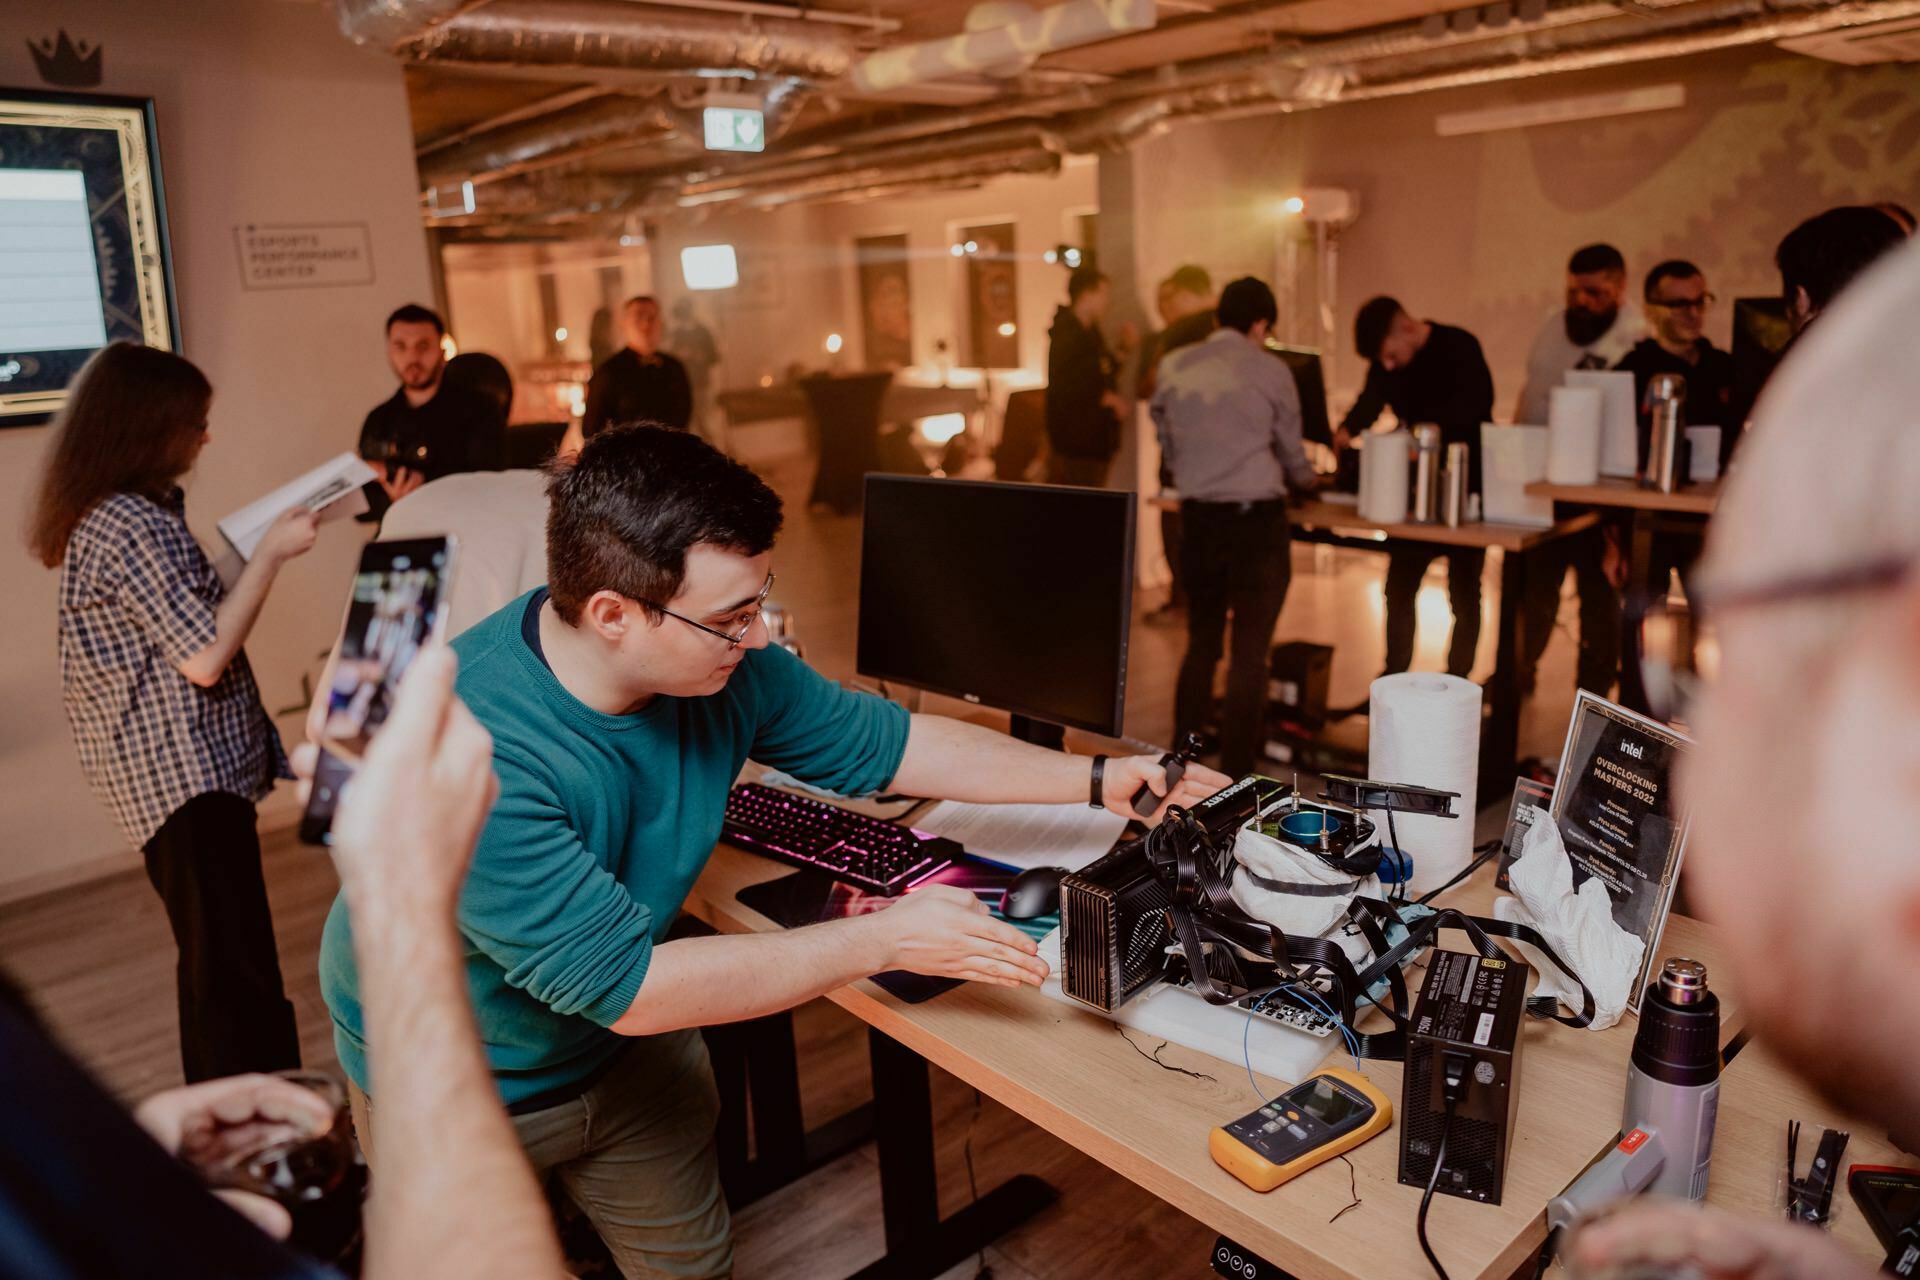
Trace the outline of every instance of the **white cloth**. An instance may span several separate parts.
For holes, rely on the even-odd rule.
[[[1624,299],[1612,326],[1594,342],[1583,347],[1574,344],[1566,334],[1562,309],[1553,310],[1544,320],[1530,351],[1517,424],[1544,425],[1548,422],[1550,392],[1565,372],[1578,367],[1611,369],[1646,335],[1646,318],[1638,304]]]
[[[456,554],[448,605],[448,636],[457,635],[531,588],[547,583],[545,531],[548,510],[545,473],[533,470],[458,473],[430,482],[392,505],[381,522],[380,539],[385,541],[450,534],[456,541]]]
[[[1624,1012],[1640,967],[1646,944],[1613,920],[1611,899],[1602,880],[1591,876],[1575,892],[1572,882],[1572,866],[1555,821],[1531,822],[1523,838],[1520,857],[1508,869],[1514,897],[1495,900],[1495,919],[1533,926],[1584,983],[1596,1001],[1591,1030],[1603,1030],[1617,1023]],[[1541,975],[1534,995],[1559,998],[1572,1009],[1580,1008],[1579,984],[1562,975],[1538,950],[1524,943],[1516,943]]]
[[[1371,952],[1363,936],[1335,936],[1354,896],[1382,897],[1378,876],[1356,878],[1333,867],[1318,857],[1292,848],[1252,828],[1243,828],[1236,837],[1233,853],[1236,862],[1230,892],[1235,903],[1251,917],[1277,927],[1289,935],[1325,937],[1338,942],[1357,965],[1369,958]],[[1268,879],[1288,883],[1347,885],[1350,891],[1334,896],[1320,897],[1274,892],[1251,881],[1249,871]]]

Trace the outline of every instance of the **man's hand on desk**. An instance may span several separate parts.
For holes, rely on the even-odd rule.
[[[1162,800],[1147,822],[1158,822],[1170,802],[1189,807],[1229,785],[1232,779],[1197,762],[1189,763],[1181,780],[1174,788],[1171,796],[1166,795],[1166,773],[1157,755],[1110,758],[1105,767],[1103,782],[1103,804],[1111,811],[1131,815],[1134,794],[1144,782]]]
[[[1824,1231],[1796,1224],[1744,1216],[1682,1202],[1646,1199],[1632,1201],[1577,1228],[1561,1252],[1571,1274],[1581,1280],[1614,1280],[1653,1275],[1696,1276],[1703,1280],[1865,1280],[1873,1274]]]
[[[1037,955],[1037,944],[1022,932],[993,917],[975,894],[952,886],[930,885],[903,897],[890,906],[858,920],[855,926],[874,931],[881,961],[876,970],[903,969],[926,976],[956,978],[1012,987],[1041,985],[1049,968]]]

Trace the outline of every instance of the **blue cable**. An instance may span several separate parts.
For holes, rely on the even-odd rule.
[[[1262,994],[1249,1008],[1247,1020],[1243,1025],[1243,1058],[1252,1091],[1262,1100],[1263,1106],[1271,1104],[1258,1085],[1251,1063],[1250,1038],[1251,1025],[1268,999],[1283,992],[1295,998],[1313,1001],[1308,1007],[1328,1018],[1339,1029],[1349,1051],[1353,1055],[1356,1072],[1360,1070],[1359,1045],[1357,1037],[1325,1000],[1317,993],[1308,988],[1289,984],[1274,988]]]

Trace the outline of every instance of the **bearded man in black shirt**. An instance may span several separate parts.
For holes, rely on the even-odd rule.
[[[1361,394],[1333,436],[1336,452],[1347,447],[1353,438],[1368,430],[1388,406],[1404,427],[1430,423],[1439,425],[1443,444],[1467,443],[1470,453],[1470,492],[1480,492],[1480,427],[1492,419],[1493,380],[1478,340],[1465,329],[1411,317],[1396,299],[1384,296],[1372,299],[1359,310],[1355,323],[1356,350],[1371,363]],[[1480,627],[1480,600],[1484,550],[1419,544],[1397,546],[1391,551],[1385,585],[1386,673],[1405,671],[1411,664],[1416,621],[1415,600],[1422,577],[1435,555],[1446,556],[1453,625],[1448,654],[1448,672],[1465,678],[1472,668]]]
[[[401,384],[393,396],[366,415],[357,451],[382,473],[378,483],[365,486],[372,510],[362,519],[379,520],[389,505],[424,483],[458,472],[501,470],[506,460],[506,414],[480,393],[445,383],[444,321],[434,310],[409,303],[393,312],[386,324],[388,362]]]

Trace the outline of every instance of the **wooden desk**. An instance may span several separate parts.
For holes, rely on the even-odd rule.
[[[1365,537],[1484,549],[1497,547],[1507,552],[1519,553],[1593,526],[1598,518],[1590,513],[1572,516],[1548,528],[1484,522],[1448,526],[1443,523],[1381,523],[1360,517],[1356,505],[1314,499],[1289,506],[1289,517],[1294,526]]]
[[[1723,1074],[1708,1198],[1708,1204],[1747,1215],[1779,1220],[1785,1216],[1782,1195],[1788,1119],[1802,1120],[1800,1160],[1809,1160],[1821,1126],[1850,1132],[1842,1163],[1843,1179],[1834,1196],[1831,1230],[1835,1239],[1868,1269],[1877,1268],[1886,1254],[1844,1186],[1844,1168],[1857,1163],[1920,1168],[1920,1158],[1899,1151],[1877,1126],[1848,1117],[1819,1098],[1764,1047],[1752,1043],[1741,1050]]]
[[[1531,496],[1547,497],[1559,502],[1637,510],[1712,516],[1717,506],[1721,489],[1720,480],[1684,486],[1670,494],[1643,488],[1630,479],[1604,478],[1591,485],[1565,485],[1542,481],[1527,484],[1526,493]]]
[[[1212,1078],[1198,1080],[1164,1070],[1139,1055],[1103,1017],[1029,991],[967,985],[921,1005],[907,1005],[863,980],[828,997],[879,1031],[1301,1280],[1392,1280],[1430,1275],[1414,1234],[1420,1189],[1397,1184],[1398,1126],[1350,1153],[1361,1205],[1329,1224],[1350,1197],[1347,1166],[1333,1160],[1269,1194],[1255,1193],[1215,1165],[1207,1152],[1207,1132],[1257,1106],[1244,1067],[1172,1046],[1161,1057]],[[1506,1279],[1534,1258],[1545,1236],[1545,1207],[1618,1133],[1634,1020],[1602,1033],[1529,1020],[1525,1028],[1519,1114],[1502,1206],[1487,1206],[1441,1195],[1430,1212],[1428,1236],[1452,1276]],[[734,900],[739,888],[789,873],[786,868],[722,844],[686,902],[686,909],[723,931],[767,931],[776,926]],[[1718,973],[1718,950],[1707,926],[1676,916],[1668,927],[1662,952],[1696,956]],[[1446,900],[1484,914],[1492,897],[1490,867]],[[1400,1064],[1367,1062],[1362,1070],[1399,1104]],[[1274,1096],[1286,1083],[1262,1078],[1262,1092]],[[1729,999],[1724,1024],[1729,1036],[1736,1020]]]

